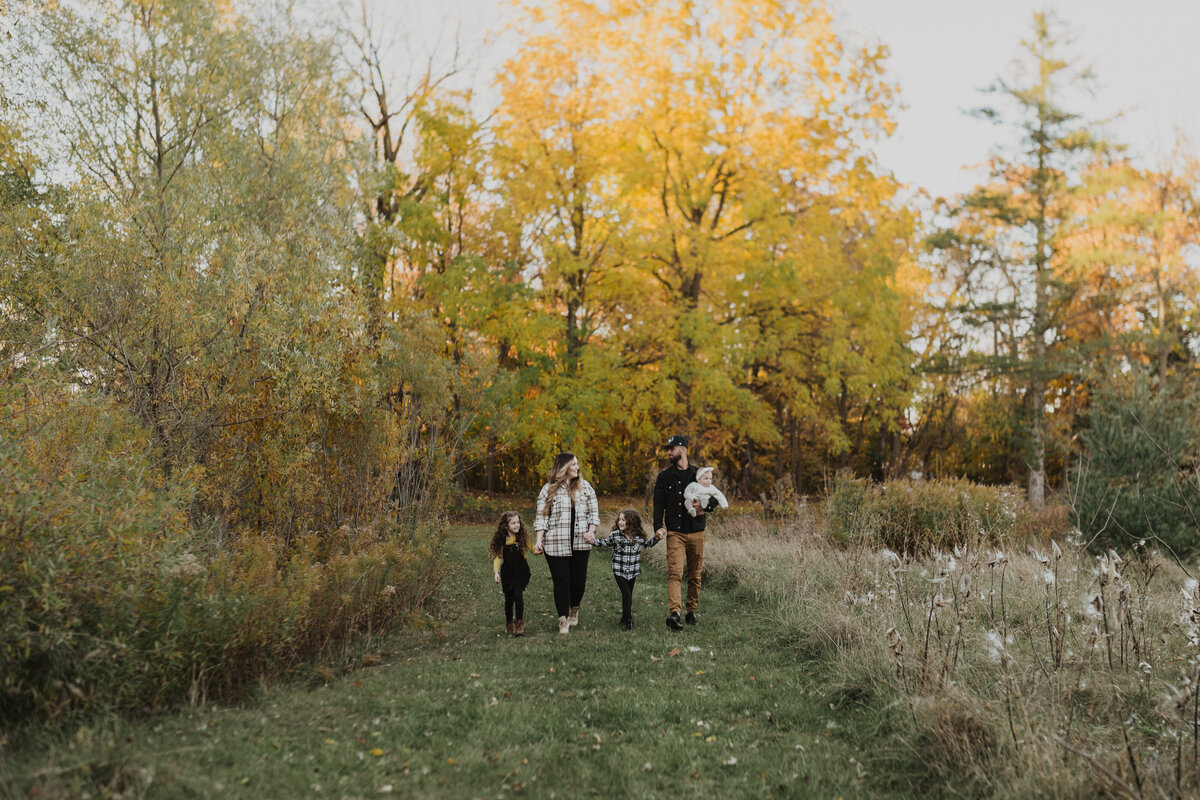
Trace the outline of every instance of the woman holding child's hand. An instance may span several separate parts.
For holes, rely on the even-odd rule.
[[[566,634],[578,621],[579,610],[586,583],[589,553],[599,521],[596,493],[590,484],[580,477],[580,464],[572,453],[562,453],[555,459],[548,482],[542,487],[537,502],[537,514],[534,524],[536,538],[533,550],[538,554],[545,554],[553,582],[554,601],[559,617],[559,634]]]

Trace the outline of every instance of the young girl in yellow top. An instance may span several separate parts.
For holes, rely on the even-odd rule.
[[[501,515],[497,528],[490,542],[489,552],[493,559],[494,582],[501,584],[505,600],[506,632],[519,636],[524,635],[523,614],[523,592],[529,582],[530,571],[525,554],[528,548],[528,535],[519,514],[508,510]]]

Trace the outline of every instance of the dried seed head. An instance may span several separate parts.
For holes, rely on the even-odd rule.
[[[889,649],[892,662],[894,675],[898,678],[903,677],[903,661],[904,641],[903,637],[895,627],[891,627],[885,632],[885,636]]]
[[[996,631],[988,631],[985,636],[985,643],[989,659],[994,663],[998,663],[1002,666],[1008,666],[1011,660],[1006,645],[1005,639]]]

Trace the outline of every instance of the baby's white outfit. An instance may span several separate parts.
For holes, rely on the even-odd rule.
[[[716,498],[721,508],[728,508],[728,502],[723,493],[714,485],[705,486],[697,481],[689,484],[685,487],[683,494],[685,500],[698,501],[702,506],[706,506],[711,498]],[[712,467],[707,467],[697,470],[697,479],[705,473],[712,473]],[[688,507],[688,513],[695,518],[697,514],[694,501],[692,506]]]

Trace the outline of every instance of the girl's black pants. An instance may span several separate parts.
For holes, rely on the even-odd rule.
[[[621,594],[622,610],[621,622],[631,622],[632,618],[631,613],[632,597],[636,576],[633,578],[626,578],[614,573],[614,577]]]
[[[504,590],[505,612],[506,622],[510,623],[517,619],[523,620],[524,616],[523,589],[518,590]]]

